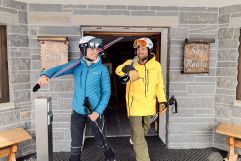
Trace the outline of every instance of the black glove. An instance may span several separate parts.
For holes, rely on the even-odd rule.
[[[132,66],[134,65],[125,65],[122,69],[123,72],[127,74],[129,73],[129,71],[133,70],[137,70]]]

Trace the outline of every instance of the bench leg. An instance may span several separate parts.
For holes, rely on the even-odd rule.
[[[17,144],[13,145],[12,145],[10,149],[11,149],[10,152],[10,154],[8,158],[8,161],[16,161],[16,156],[17,148]]]
[[[228,140],[228,141],[230,145],[230,147],[229,152],[227,157],[227,161],[237,161],[238,157],[238,156],[239,155],[235,154],[235,150],[234,139],[233,137],[229,137]]]

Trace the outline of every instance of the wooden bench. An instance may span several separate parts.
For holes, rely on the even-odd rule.
[[[241,148],[241,141],[238,139],[241,139],[241,126],[239,125],[230,124],[224,123],[220,123],[216,129],[216,132],[220,134],[227,135],[227,144],[229,144],[229,151],[227,157],[227,161],[237,161],[238,157],[238,154],[235,153],[235,147]]]
[[[32,139],[31,135],[30,135],[22,128],[15,128],[17,129],[13,129],[0,132],[0,158],[8,156],[8,160],[6,161],[16,161],[16,156],[17,148],[18,144],[24,141],[30,140]]]

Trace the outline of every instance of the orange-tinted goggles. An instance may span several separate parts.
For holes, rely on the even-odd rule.
[[[133,46],[134,48],[138,48],[138,46],[145,47],[147,47],[147,42],[144,40],[137,40],[139,39],[135,40]]]

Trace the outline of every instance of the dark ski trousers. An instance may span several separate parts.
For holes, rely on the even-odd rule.
[[[71,140],[72,138],[71,144],[71,148],[70,161],[80,161],[82,146],[83,138],[83,134],[84,130],[87,120],[87,115],[83,115],[73,111],[72,115],[71,116]],[[98,129],[94,123],[95,122],[89,121],[89,124],[93,133],[94,134],[96,143],[98,147],[103,149],[103,151],[105,151],[107,144],[106,138],[104,141],[100,134]],[[97,122],[100,128],[103,129],[103,118],[101,117],[100,116],[97,120]]]

